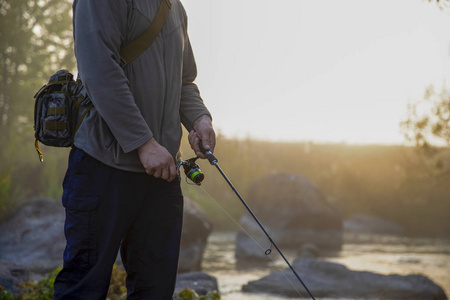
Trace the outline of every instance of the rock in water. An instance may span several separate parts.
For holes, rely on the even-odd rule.
[[[214,291],[219,291],[218,286],[217,279],[214,277],[202,272],[194,272],[188,273],[178,275],[176,285],[175,292],[175,296],[187,287],[191,289],[191,290],[195,290],[198,295],[205,295],[209,292]]]
[[[447,297],[443,289],[428,278],[422,275],[409,275],[405,276],[395,275],[384,275],[363,271],[353,271],[340,264],[326,261],[305,258],[296,260],[292,265],[314,297],[341,298],[384,299],[433,300],[445,300]],[[277,272],[271,274],[259,280],[250,282],[242,287],[243,292],[256,293],[268,293],[280,295],[288,297],[299,297],[299,295],[286,278],[286,275],[296,288],[306,299],[308,295],[290,269],[285,269],[283,273]]]
[[[184,197],[185,200],[184,204],[183,227],[181,242],[180,258],[179,265],[179,273],[187,272],[200,271],[204,252],[207,245],[207,239],[212,230],[212,223],[205,215],[197,204],[189,198]]]
[[[276,243],[284,248],[296,250],[301,248],[304,243],[313,244],[320,250],[340,250],[343,243],[342,218],[338,210],[328,203],[321,192],[311,180],[301,175],[272,174],[254,182],[250,188],[248,199],[248,204]],[[236,258],[244,261],[251,260],[257,260],[264,256],[260,249],[246,235],[241,232],[238,236],[236,244]],[[269,243],[256,222],[245,212],[240,221],[244,229],[252,235],[258,243],[264,247]]]

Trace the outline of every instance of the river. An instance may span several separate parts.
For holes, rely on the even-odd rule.
[[[401,275],[414,274],[421,274],[428,277],[443,288],[448,296],[450,293],[450,240],[441,239],[413,238],[380,235],[376,236],[368,235],[360,235],[356,236],[345,234],[346,243],[339,253],[330,253],[322,259],[339,263],[353,270],[361,270],[370,271],[382,274],[397,274]],[[203,271],[217,278],[222,300],[282,300],[288,298],[265,294],[250,294],[241,292],[241,287],[249,281],[256,280],[274,271],[278,271],[287,267],[285,263],[276,253],[272,253],[272,261],[268,264],[256,268],[241,270],[237,265],[234,257],[235,241],[235,233],[215,232],[210,235],[203,263]],[[295,258],[293,254],[287,251],[285,255],[291,263]],[[301,291],[302,295],[306,297],[306,291]]]

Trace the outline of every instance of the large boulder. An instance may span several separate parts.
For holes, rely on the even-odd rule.
[[[300,251],[303,244],[314,244],[320,250],[331,250],[336,251],[341,249],[343,242],[342,218],[339,212],[327,202],[324,196],[311,180],[301,175],[272,174],[254,182],[250,188],[248,199],[248,204],[276,243],[284,248],[292,249]],[[257,260],[266,256],[248,235],[240,232],[236,240],[236,258],[246,261],[251,260]],[[263,232],[257,224],[249,214],[244,213],[240,220],[241,226],[263,247],[267,247],[269,243]]]
[[[443,289],[428,278],[422,275],[409,275],[405,276],[395,275],[384,275],[363,271],[354,271],[350,270],[344,266],[336,263],[313,259],[298,259],[291,265],[306,285],[314,297],[334,298],[385,299],[432,300],[445,300],[447,297]],[[250,282],[242,287],[242,291],[250,293],[267,293],[280,295],[288,297],[299,297],[299,290],[304,297],[308,297],[307,293],[299,281],[290,269],[287,269],[282,272],[275,272],[256,281]],[[291,283],[296,287],[294,288]]]
[[[11,263],[18,266],[28,274],[27,279],[39,279],[63,264],[62,255],[65,247],[64,226],[65,213],[61,204],[53,200],[42,198],[34,199],[18,208],[11,217],[0,225],[0,262],[10,267],[0,269],[0,282],[4,281],[4,284],[17,281],[12,279],[17,272],[10,273]],[[182,236],[182,245],[180,257],[180,272],[200,271],[201,263],[208,236],[212,228],[211,223],[192,200],[185,198],[184,222]],[[22,281],[21,277],[15,279]]]
[[[200,271],[204,252],[207,245],[207,239],[212,230],[212,223],[205,215],[197,204],[185,196],[183,222],[183,228],[181,241],[181,245],[179,267],[178,269],[180,273],[189,272]]]
[[[14,263],[28,269],[32,277],[46,274],[58,267],[62,265],[62,256],[65,246],[64,232],[63,228],[65,216],[64,209],[60,203],[50,199],[40,198],[42,199],[35,199],[23,205],[17,209],[9,220],[0,225],[0,261],[9,262]]]

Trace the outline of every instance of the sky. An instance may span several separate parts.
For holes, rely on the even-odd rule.
[[[228,137],[251,138],[272,141],[300,141],[360,144],[406,144],[399,123],[406,118],[407,105],[423,98],[424,91],[429,85],[450,87],[450,10],[440,10],[436,5],[425,0],[276,0],[182,0],[189,17],[188,31],[196,59],[198,71],[197,83],[203,99],[212,114],[215,130]]]

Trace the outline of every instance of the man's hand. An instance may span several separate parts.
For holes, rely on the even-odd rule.
[[[138,154],[141,162],[145,169],[147,174],[151,175],[157,178],[161,178],[169,182],[173,181],[176,176],[176,167],[173,159],[171,155],[167,150],[167,149],[160,145],[153,138],[147,142],[143,145],[137,149]]]
[[[200,139],[202,142],[203,148],[212,152],[214,152],[216,142],[215,137],[215,133],[212,126],[211,119],[208,115],[203,115],[196,120],[193,125],[194,130],[189,133],[188,139],[191,146],[197,156],[203,159],[207,157],[200,151],[199,145]]]

